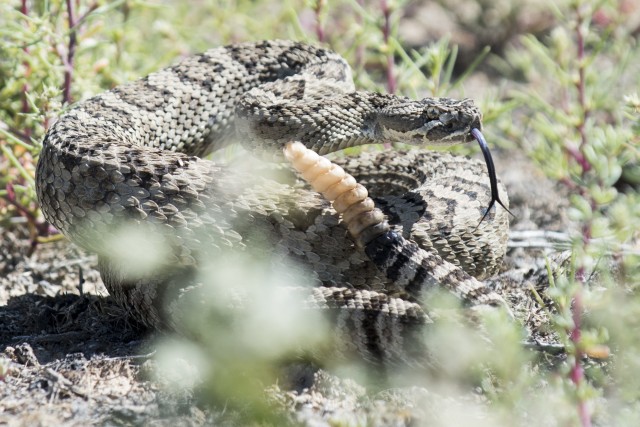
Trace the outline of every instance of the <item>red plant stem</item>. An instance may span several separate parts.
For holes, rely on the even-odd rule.
[[[18,202],[14,188],[12,183],[6,183],[6,189],[7,195],[6,197],[7,201],[11,203],[23,216],[27,218],[28,221],[34,224],[37,222],[35,217],[31,211]]]
[[[46,235],[48,231],[48,225],[43,222],[39,222],[37,218],[31,210],[24,206],[18,201],[13,184],[8,182],[6,185],[6,191],[7,193],[6,200],[14,206],[22,216],[24,216],[31,225],[37,230],[39,235]]]
[[[383,15],[383,27],[382,29],[385,46],[387,50],[386,59],[386,69],[387,89],[389,93],[394,94],[397,88],[394,69],[394,58],[389,43],[391,35],[391,24],[390,20],[391,16],[391,8],[386,0],[381,0],[381,7]],[[383,144],[386,149],[391,148],[391,144],[388,141]]]
[[[388,92],[392,94],[396,92],[397,85],[396,82],[394,68],[394,58],[389,43],[391,35],[391,8],[386,0],[381,0],[381,6],[384,20],[383,21],[383,28],[382,28],[385,45],[387,49],[386,61],[387,63],[386,69],[387,85]]]
[[[325,34],[324,29],[322,25],[321,14],[326,0],[316,0],[314,10],[316,21],[316,35],[319,42],[323,43],[325,40]]]
[[[359,70],[364,67],[365,52],[365,48],[362,43],[358,43],[355,53],[355,70]],[[360,26],[364,23],[361,15],[357,13],[356,20]],[[363,0],[357,0],[357,3],[364,9],[365,4]]]
[[[591,415],[587,404],[587,400],[580,396],[580,387],[584,380],[584,370],[581,364],[584,353],[581,343],[581,329],[583,308],[583,292],[586,279],[584,265],[579,265],[576,271],[575,279],[578,284],[578,288],[573,296],[571,309],[573,325],[569,335],[575,349],[575,359],[570,370],[570,378],[578,392],[578,405],[577,409],[580,421],[582,427],[591,427]],[[585,126],[589,113],[586,99],[585,86],[585,36],[583,28],[584,19],[578,4],[575,9],[576,15],[576,35],[577,47],[578,81],[576,85],[578,96],[578,101],[582,110],[582,117],[576,128],[580,136],[580,146],[578,150],[569,146],[565,146],[565,150],[581,167],[582,178],[592,167],[584,155],[584,150],[588,143]],[[589,245],[591,237],[591,224],[587,221],[582,227],[583,246]],[[590,205],[595,208],[593,200]]]
[[[573,296],[572,307],[572,313],[573,327],[570,333],[570,339],[575,347],[575,360],[570,372],[570,379],[578,390],[584,380],[584,370],[580,362],[584,356],[584,352],[581,347],[580,343],[581,339],[581,317],[583,309],[582,287],[584,286],[585,276],[584,267],[579,267],[576,273],[576,280],[580,283],[580,287]],[[586,401],[584,398],[578,397],[578,413],[582,427],[591,427],[591,415]]]
[[[85,13],[84,13],[79,17],[75,20],[75,26],[77,26],[81,25],[84,21],[91,13],[97,9],[99,5],[98,5],[97,1],[91,4],[87,9]],[[77,2],[77,6],[76,9],[79,9],[79,2]]]
[[[74,4],[72,0],[66,0],[67,12],[68,12],[69,40],[66,58],[63,55],[64,71],[63,102],[64,103],[69,103],[72,101],[71,94],[71,87],[73,76],[73,63],[77,41],[75,13]]]
[[[582,170],[582,175],[591,169],[591,165],[584,155],[580,149],[577,149],[568,145],[565,145],[565,149],[569,156],[575,160],[580,166]],[[578,125],[578,129],[579,133],[584,133],[584,125]],[[583,142],[581,142],[581,149],[586,142],[586,135],[583,137],[585,138]],[[582,127],[582,130],[579,129]]]
[[[582,27],[584,20],[579,5],[576,8],[576,33],[577,49],[578,71],[578,80],[576,84],[578,93],[578,99],[579,103],[582,108],[582,117],[580,123],[576,126],[581,139],[580,148],[581,154],[588,142],[586,134],[585,125],[589,115],[589,112],[586,100],[585,87],[585,35]],[[581,155],[582,162],[576,158],[580,164],[582,169],[582,176],[592,168],[591,164]]]

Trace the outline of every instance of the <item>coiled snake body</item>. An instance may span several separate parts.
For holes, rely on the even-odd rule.
[[[47,132],[37,169],[36,189],[45,218],[78,245],[99,253],[101,275],[110,293],[140,321],[155,326],[171,322],[171,302],[189,282],[185,275],[204,258],[218,255],[225,247],[253,247],[262,244],[307,266],[316,284],[307,301],[309,305],[334,311],[349,326],[353,342],[367,358],[382,360],[405,357],[396,344],[409,333],[409,328],[429,321],[427,308],[421,304],[423,294],[434,287],[448,289],[470,307],[500,303],[500,298],[472,276],[482,279],[496,271],[505,252],[508,223],[506,213],[500,208],[479,224],[489,202],[489,182],[481,162],[417,149],[404,153],[386,151],[333,159],[369,189],[377,207],[385,213],[392,229],[360,242],[364,250],[357,248],[328,201],[292,177],[254,182],[246,174],[201,158],[235,140],[262,158],[282,158],[282,149],[288,141],[299,141],[321,155],[351,146],[395,140],[415,144],[451,144],[471,141],[470,128],[480,128],[481,115],[471,101],[439,98],[416,101],[391,95],[355,91],[347,63],[334,52],[289,41],[266,41],[217,48],[185,59],[171,67],[86,100],[66,112]],[[138,278],[125,275],[100,243],[122,221],[149,228],[163,236],[169,250],[165,268]]]

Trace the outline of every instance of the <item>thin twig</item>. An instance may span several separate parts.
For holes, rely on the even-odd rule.
[[[381,0],[381,7],[383,15],[383,25],[382,30],[385,48],[386,50],[386,69],[387,89],[390,94],[394,94],[397,88],[395,76],[395,65],[393,53],[390,42],[391,36],[391,8],[387,0]],[[383,145],[387,149],[391,148],[391,144],[387,142]]]
[[[25,335],[12,337],[12,342],[20,342],[25,341],[36,344],[70,342],[77,342],[88,339],[91,335],[90,332],[82,331],[68,331],[66,332],[49,334],[35,335]]]
[[[58,390],[63,390],[67,392],[70,392],[78,396],[83,398],[87,398],[88,396],[87,392],[80,387],[76,385],[71,381],[65,377],[60,373],[51,368],[46,368],[44,372],[47,377],[54,383],[54,389],[56,393],[52,393],[51,397],[53,398]]]
[[[579,164],[583,172],[584,173],[591,169],[591,165],[584,155],[581,150],[575,148],[569,145],[565,145],[565,150],[569,155],[572,158]],[[584,128],[584,124],[580,124],[577,126],[579,133],[584,133],[584,129],[580,130],[582,128]],[[581,149],[583,146],[581,142]]]
[[[101,361],[121,361],[146,360],[150,359],[156,355],[156,350],[154,350],[149,353],[145,354],[135,355],[122,356],[106,357],[99,360]]]
[[[25,81],[31,73],[31,69],[29,61],[25,59],[23,62],[25,82],[22,88],[22,106],[21,110],[22,114],[26,116],[30,112],[30,108],[28,100],[27,94],[30,90],[29,84]],[[28,11],[27,0],[22,0],[21,5],[21,12],[24,16],[28,16]],[[27,138],[27,140],[30,139],[32,133],[30,127],[24,125],[24,134]],[[24,51],[25,57],[28,57],[29,53],[28,46],[24,46],[22,50]]]
[[[578,92],[578,101],[582,109],[582,114],[581,121],[578,123],[577,128],[581,139],[580,148],[581,154],[588,143],[585,128],[589,113],[586,101],[585,86],[585,70],[586,66],[585,61],[585,35],[582,26],[585,21],[581,13],[579,4],[576,8],[576,28],[578,71],[578,80],[576,84]],[[580,163],[583,176],[591,169],[591,165],[582,154]]]
[[[355,54],[355,63],[354,65],[356,70],[360,70],[364,67],[365,57],[365,48],[364,43],[357,43]],[[364,21],[362,14],[358,12],[355,18],[358,25],[362,26]],[[357,0],[357,4],[359,5],[361,9],[365,7],[364,0]]]
[[[83,14],[78,18],[77,19],[74,26],[74,29],[80,27],[89,16],[90,15],[98,8],[98,4],[97,2],[93,2],[89,7],[84,14]]]
[[[95,263],[97,259],[97,255],[91,255],[79,258],[67,261],[61,262],[54,262],[51,268],[52,271],[58,270],[88,263]]]
[[[325,42],[325,34],[321,17],[323,8],[325,4],[325,0],[316,0],[314,9],[316,24],[315,28],[316,32],[316,36],[319,42],[321,43]]]
[[[33,211],[22,205],[17,199],[12,183],[6,183],[6,200],[15,207],[18,211],[27,221],[33,228],[36,232],[37,236],[32,236],[31,247],[29,254],[30,256],[37,245],[38,241],[37,237],[48,233],[49,227],[47,223],[38,220]]]
[[[397,83],[395,77],[395,72],[394,65],[395,67],[393,52],[390,45],[391,31],[391,16],[392,10],[387,0],[381,0],[381,7],[383,15],[383,27],[382,29],[385,46],[387,50],[386,55],[386,67],[387,87],[388,93],[395,94],[397,87]]]
[[[26,136],[25,134],[21,134],[15,131],[14,129],[7,126],[5,130],[4,126],[4,122],[0,122],[0,135],[3,135],[12,145],[16,145],[20,146],[25,149],[34,152],[34,146],[29,143],[28,140],[24,139]]]
[[[556,343],[547,343],[536,340],[532,341],[523,342],[522,345],[525,348],[554,355],[565,353],[566,349],[564,345]]]
[[[507,244],[508,248],[553,249],[570,249],[571,245],[571,239],[568,234],[545,230],[517,230],[509,232],[509,240]]]
[[[74,58],[77,41],[77,32],[75,27],[76,23],[74,4],[73,0],[66,0],[67,11],[68,13],[69,39],[66,58],[63,54],[64,72],[63,101],[64,105],[72,102],[71,93],[71,87],[73,76]]]
[[[15,155],[14,153],[6,144],[2,143],[0,146],[0,151],[9,161],[11,165],[17,169],[21,176],[27,184],[31,186],[35,186],[35,180],[26,169]]]
[[[579,265],[576,271],[575,276],[578,287],[573,297],[571,308],[573,325],[570,331],[570,339],[574,346],[575,350],[573,365],[570,370],[570,378],[577,389],[578,413],[582,427],[591,427],[591,415],[587,404],[587,400],[580,391],[580,387],[585,380],[584,373],[581,361],[584,355],[581,340],[582,313],[584,309],[583,298],[584,286],[586,281],[584,265]],[[577,59],[578,69],[578,80],[577,85],[578,99],[582,112],[581,120],[576,127],[581,139],[580,154],[584,153],[584,150],[588,144],[585,127],[588,116],[588,111],[585,92],[585,35],[583,31],[584,18],[579,4],[575,6],[576,20]],[[588,246],[591,239],[591,224],[588,220],[582,227],[583,246]],[[583,156],[576,159],[584,158],[584,161],[578,161],[582,169],[582,178],[592,167]],[[574,153],[574,159],[578,153]]]
[[[584,370],[581,363],[584,353],[581,343],[582,331],[581,332],[582,318],[582,313],[584,309],[583,298],[583,293],[585,281],[585,270],[584,266],[580,266],[577,270],[575,275],[576,281],[580,284],[574,295],[571,306],[573,325],[570,334],[570,339],[574,345],[575,349],[575,356],[570,372],[570,378],[578,390],[584,380]],[[578,413],[583,427],[591,427],[591,417],[586,400],[579,391],[578,394]],[[585,229],[589,227],[589,225],[585,225]]]

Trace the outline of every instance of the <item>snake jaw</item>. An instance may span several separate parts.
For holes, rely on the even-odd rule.
[[[378,120],[383,138],[399,142],[404,142],[416,145],[426,144],[431,145],[451,145],[469,142],[474,139],[470,133],[473,128],[481,129],[482,115],[471,99],[457,100],[446,98],[427,98],[420,101],[405,102],[387,107],[380,112]]]
[[[471,129],[471,126],[457,126],[457,130],[452,130],[457,123],[452,121],[449,117],[445,117],[438,120],[429,121],[414,132],[413,139],[429,145],[451,145],[468,142],[473,139],[469,137]]]

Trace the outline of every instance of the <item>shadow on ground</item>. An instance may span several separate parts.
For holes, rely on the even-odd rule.
[[[72,353],[82,353],[88,358],[98,354],[112,357],[131,356],[139,353],[141,343],[149,331],[129,320],[123,310],[108,298],[91,295],[64,294],[51,297],[31,294],[26,294],[10,298],[6,306],[0,306],[0,351],[10,347],[29,345],[33,350],[33,354],[39,363],[44,364]]]

